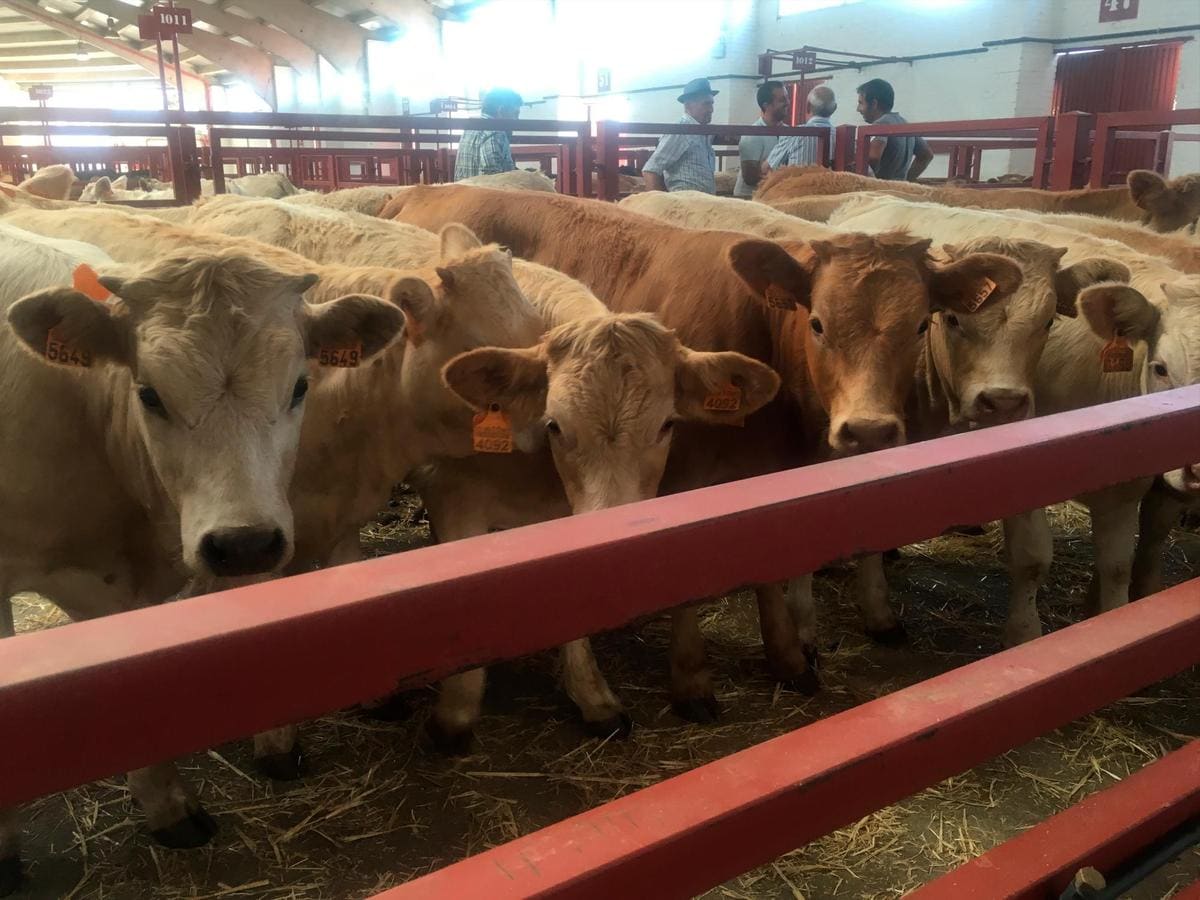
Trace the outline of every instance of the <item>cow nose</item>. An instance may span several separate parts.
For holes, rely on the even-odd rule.
[[[257,574],[272,571],[282,560],[285,549],[285,539],[282,531],[279,527],[241,526],[213,530],[204,535],[200,543],[200,557],[215,576],[237,576]]]
[[[900,423],[894,419],[848,419],[839,427],[838,436],[842,448],[859,452],[881,449],[897,445],[901,439]]]
[[[1028,391],[1020,389],[998,388],[981,391],[976,398],[976,416],[979,420],[992,422],[1003,421],[1016,421],[1026,417],[1029,409],[1030,396]]]

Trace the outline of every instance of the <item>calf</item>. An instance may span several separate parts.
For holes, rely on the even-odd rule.
[[[33,195],[52,200],[67,200],[70,196],[71,190],[76,181],[76,177],[73,171],[69,166],[62,164],[56,164],[39,168],[34,174],[17,185],[18,189]]]
[[[931,308],[964,309],[986,277],[996,284],[995,300],[1011,294],[1021,281],[1015,264],[991,255],[973,255],[946,266],[934,265],[927,255],[929,243],[900,235],[836,235],[833,239],[783,245],[730,232],[684,230],[601,203],[553,195],[524,195],[518,202],[499,192],[457,186],[433,189],[415,188],[394,199],[384,213],[429,228],[459,220],[524,256],[579,278],[616,312],[653,311],[689,348],[738,352],[772,365],[784,381],[779,396],[737,430],[681,424],[661,488],[673,492],[786,468],[826,457],[896,445],[904,440],[904,406]],[[716,705],[707,673],[695,606],[673,611],[672,694],[678,712],[705,721],[715,714]],[[781,585],[759,587],[759,605],[768,660],[777,677],[811,689],[814,682]]]
[[[311,364],[327,348],[359,342],[368,356],[379,352],[402,328],[402,315],[382,300],[358,295],[309,306],[300,297],[316,280],[309,272],[278,270],[239,251],[168,253],[140,271],[83,278],[89,297],[69,287],[79,262],[100,263],[99,251],[42,239],[0,222],[0,303],[6,315],[0,334],[0,453],[5,474],[0,489],[0,632],[13,634],[9,597],[29,590],[50,598],[74,619],[97,617],[165,600],[192,580],[241,579],[279,571],[293,554],[293,514],[288,500]],[[212,836],[212,822],[169,762],[130,773],[130,789],[145,811],[155,838],[168,846],[196,846]],[[15,886],[20,873],[15,815],[0,811],[0,893]]]
[[[756,201],[771,203],[806,196],[873,191],[951,206],[996,209],[1019,208],[1062,213],[1079,213],[1142,223],[1159,232],[1169,232],[1194,225],[1200,214],[1200,174],[1185,175],[1168,181],[1152,171],[1136,170],[1129,173],[1126,186],[1056,192],[1027,188],[977,189],[933,186],[881,180],[845,172],[834,172],[818,167],[786,167],[770,174],[755,194]]]
[[[1035,377],[1035,400],[1039,413],[1052,413],[1199,382],[1200,370],[1193,361],[1200,357],[1200,276],[1181,274],[1162,259],[1140,254],[1121,243],[1107,241],[1052,225],[976,210],[950,210],[930,204],[912,204],[893,199],[848,202],[832,219],[845,228],[890,228],[902,221],[917,232],[940,238],[972,236],[1025,237],[1068,247],[1065,262],[1101,257],[1123,265],[1130,273],[1128,285],[1111,285],[1077,301],[1083,316],[1075,320],[1060,320],[1052,330]],[[1096,565],[1092,586],[1093,605],[1104,611],[1128,602],[1139,504],[1151,480],[1142,479],[1079,498],[1091,509]],[[1135,347],[1134,359],[1128,372],[1104,373],[1100,364],[1101,351],[1118,334]],[[1164,479],[1175,491],[1191,497],[1200,494],[1200,487],[1186,467],[1167,474]],[[1143,559],[1143,590],[1157,583],[1156,565]],[[1157,513],[1152,510],[1143,515],[1153,521]],[[1039,582],[1043,576],[1034,571],[1030,578]],[[1041,632],[1028,629],[1026,638]]]

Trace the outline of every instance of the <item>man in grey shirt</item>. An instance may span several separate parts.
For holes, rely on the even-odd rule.
[[[888,137],[872,138],[869,149],[869,165],[872,173],[878,179],[916,181],[932,159],[933,154],[923,137],[908,135],[893,135]],[[894,89],[886,80],[873,79],[857,87],[858,99],[857,110],[867,123],[883,125],[894,124],[906,124],[906,120],[893,110],[894,100]]]
[[[739,140],[739,154],[740,168],[734,191],[734,196],[749,199],[763,176],[762,166],[780,139],[774,136],[746,135]],[[762,115],[753,125],[773,127],[781,125],[787,113],[788,97],[782,82],[767,81],[758,87],[756,97]]]

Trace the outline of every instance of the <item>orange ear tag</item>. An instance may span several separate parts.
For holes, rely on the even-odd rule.
[[[340,368],[355,368],[359,366],[362,358],[362,345],[360,343],[352,346],[341,348],[320,348],[318,355],[318,361],[321,366]]]
[[[508,415],[499,409],[498,405],[492,404],[487,411],[478,413],[473,417],[473,449],[479,453],[511,453],[513,449],[513,438],[511,425]]]
[[[68,343],[61,340],[55,329],[48,329],[44,354],[48,360],[66,366],[88,368],[92,362],[90,354],[78,350]]]
[[[73,286],[75,290],[95,301],[105,303],[112,295],[110,291],[100,283],[98,274],[88,264],[79,264],[73,272]]]
[[[1103,373],[1126,373],[1132,371],[1134,356],[1133,350],[1122,335],[1117,334],[1101,351],[1101,365]]]
[[[769,308],[784,310],[795,310],[797,306],[796,299],[792,294],[771,284],[767,289],[765,293],[765,299]]]
[[[983,305],[995,290],[997,286],[995,282],[985,276],[981,284],[974,295],[965,302],[970,312],[975,312]]]
[[[737,412],[741,407],[742,393],[741,389],[733,384],[729,384],[718,391],[705,397],[703,408],[708,411],[723,412]]]

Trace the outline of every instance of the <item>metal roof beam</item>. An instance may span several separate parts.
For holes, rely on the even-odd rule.
[[[257,17],[276,25],[323,56],[342,74],[365,74],[366,40],[371,36],[369,32],[342,18],[320,11],[299,0],[237,0],[233,5]]]
[[[318,71],[317,51],[302,41],[285,32],[254,20],[225,11],[212,4],[200,1],[192,3],[192,11],[195,18],[229,34],[240,36],[262,51],[276,56],[285,61],[300,73],[306,75],[316,75]]]

